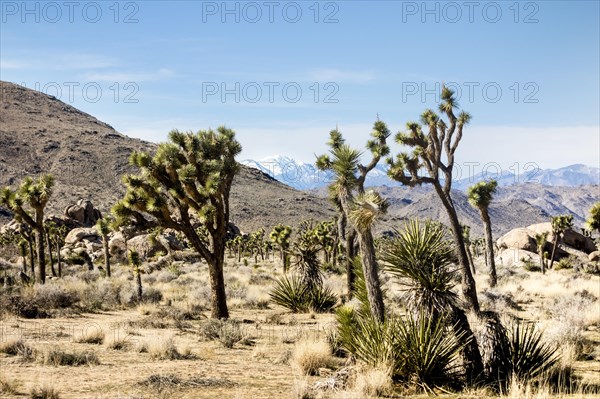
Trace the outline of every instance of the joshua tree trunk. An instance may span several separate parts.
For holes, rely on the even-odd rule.
[[[486,244],[486,256],[488,260],[488,264],[490,276],[490,287],[495,287],[497,283],[497,277],[494,256],[493,242],[491,224],[487,208],[480,208],[480,213],[484,224]]]
[[[461,271],[462,291],[464,297],[469,307],[478,314],[480,310],[476,288],[476,284],[470,269],[468,258],[462,233],[462,229],[458,219],[457,214],[451,199],[446,197],[440,185],[434,185],[450,219],[454,242],[456,247]]]
[[[472,274],[474,275],[476,274],[476,270],[475,268],[471,250],[470,247],[470,245],[467,245],[465,246],[469,262],[471,269]]]
[[[346,241],[345,250],[346,274],[347,274],[347,292],[348,300],[352,299],[354,294],[355,286],[355,281],[356,277],[354,272],[353,265],[354,259],[356,255],[355,246],[356,232],[353,230],[348,233]]]
[[[552,269],[556,252],[556,248],[557,249],[560,237],[560,234],[558,233],[554,233],[554,241],[552,249],[552,253],[550,259],[550,263],[548,267],[550,269]]]
[[[374,318],[381,322],[385,321],[385,311],[383,299],[383,295],[381,290],[378,271],[378,266],[375,255],[374,243],[371,231],[368,229],[358,234],[358,238],[360,249],[363,269],[371,313]]]
[[[32,243],[33,239],[31,236],[27,238],[29,249],[30,274],[31,278],[33,279],[35,275],[35,258],[33,242]]]
[[[223,262],[217,259],[216,258],[214,263],[209,263],[210,278],[211,286],[211,317],[215,319],[225,319],[229,318],[228,308],[226,302],[226,295],[223,272]]]
[[[103,246],[105,265],[106,275],[107,277],[111,277],[110,253],[109,250],[108,236],[103,236],[102,238],[103,242]]]
[[[461,355],[464,364],[466,377],[470,384],[472,384],[482,377],[481,375],[483,371],[483,363],[481,353],[476,339],[471,328],[466,315],[464,311],[456,306],[452,306],[450,316],[453,330],[457,336],[462,336],[461,343],[464,345],[461,351]]]
[[[56,252],[57,260],[58,277],[62,277],[62,264],[60,250],[60,245],[57,244]]]
[[[52,276],[57,278],[57,274],[55,269],[54,266],[53,251],[52,244],[50,236],[46,233],[46,241],[48,249],[49,261],[51,268]]]
[[[45,235],[42,227],[41,228],[36,229],[36,245],[38,261],[38,272],[36,278],[36,282],[44,285],[46,277],[45,252],[45,241],[44,243]]]
[[[134,268],[136,283],[136,290],[137,294],[138,302],[141,302],[143,297],[142,283],[140,270],[138,265],[137,264]]]

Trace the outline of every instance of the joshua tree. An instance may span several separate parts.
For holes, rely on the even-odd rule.
[[[141,302],[143,297],[142,283],[141,276],[140,267],[142,263],[140,259],[139,254],[134,250],[129,250],[128,255],[128,259],[133,271],[134,276],[136,283],[136,290],[138,302]]]
[[[229,208],[229,196],[234,177],[239,168],[234,158],[241,152],[241,146],[236,139],[233,130],[220,126],[216,131],[211,130],[185,133],[175,130],[169,133],[170,142],[160,144],[154,156],[141,152],[134,152],[130,158],[131,163],[140,169],[140,174],[124,176],[124,181],[127,187],[126,195],[112,209],[117,219],[117,225],[132,223],[142,228],[165,227],[181,232],[191,245],[208,264],[212,297],[212,309],[211,316],[218,319],[230,317],[227,306],[223,271],[226,239],[230,213]],[[198,233],[197,226],[203,226],[208,235],[206,241]]]
[[[592,231],[596,230],[599,234],[600,232],[600,202],[596,202],[591,208],[589,212],[589,217],[587,220],[587,224],[590,230]]]
[[[465,224],[461,226],[466,250],[469,262],[471,268],[471,272],[472,272],[474,276],[476,274],[476,270],[475,268],[471,250],[470,228],[471,227]]]
[[[106,275],[107,277],[111,277],[110,253],[109,248],[109,241],[108,236],[111,231],[111,225],[112,221],[107,217],[104,217],[97,220],[96,225],[96,229],[102,238],[103,245],[104,259]]]
[[[389,155],[389,148],[386,143],[390,133],[384,122],[377,120],[374,125],[372,137],[366,144],[371,153],[371,160],[366,166],[360,163],[360,152],[346,144],[342,135],[337,129],[330,132],[329,144],[331,154],[318,157],[316,164],[321,171],[331,171],[334,176],[334,181],[330,187],[335,196],[335,201],[341,211],[340,217],[351,222],[357,234],[370,307],[371,315],[376,319],[382,322],[385,318],[385,310],[379,278],[379,269],[375,255],[375,248],[371,228],[376,218],[387,210],[387,202],[374,191],[365,192],[364,184],[368,173],[376,167],[381,158]],[[349,246],[353,243],[345,242]]]
[[[64,225],[59,225],[51,221],[46,226],[48,237],[56,251],[57,269],[58,277],[62,277],[62,262],[61,255],[60,251],[64,244],[67,235],[69,231],[68,227]]]
[[[283,270],[285,274],[289,268],[290,264],[290,257],[288,251],[290,245],[290,241],[292,230],[290,226],[284,226],[283,224],[279,224],[273,228],[269,236],[270,240],[279,247],[280,253],[280,258],[283,263]]]
[[[21,183],[19,187],[16,191],[12,191],[9,187],[4,188],[0,193],[0,205],[6,206],[18,216],[21,220],[32,228],[36,233],[36,244],[38,260],[38,272],[36,278],[37,283],[44,284],[46,279],[45,260],[45,244],[44,210],[52,193],[52,189],[54,185],[54,176],[47,174],[36,180],[30,177],[26,177]],[[32,209],[33,215],[23,207],[28,206]]]
[[[543,275],[544,273],[545,275],[545,268],[546,262],[545,264],[544,248],[547,242],[547,238],[549,233],[547,231],[540,234],[536,234],[535,239],[537,247],[539,258],[540,256],[540,267]]]
[[[468,199],[470,204],[479,210],[480,215],[484,225],[486,245],[486,255],[490,276],[490,286],[495,287],[497,283],[497,277],[494,256],[494,251],[492,233],[491,222],[488,211],[489,205],[492,200],[492,196],[496,191],[497,183],[494,179],[487,182],[483,181],[476,184],[468,188]]]
[[[424,133],[421,125],[415,122],[407,122],[408,133],[399,132],[395,138],[399,144],[414,148],[412,153],[401,153],[395,158],[387,159],[390,166],[389,174],[391,178],[411,187],[424,184],[432,184],[448,215],[461,268],[462,292],[468,304],[475,312],[479,312],[479,303],[477,297],[476,284],[470,269],[468,258],[461,228],[451,194],[452,176],[455,160],[455,153],[463,134],[463,128],[471,121],[471,116],[463,111],[457,117],[453,112],[458,106],[453,91],[444,86],[441,94],[442,102],[439,107],[441,113],[445,114],[447,118],[447,123],[431,109],[425,110],[421,116],[421,123],[428,128],[428,134]]]
[[[556,252],[559,242],[562,238],[566,230],[572,228],[573,224],[573,215],[559,215],[551,219],[552,232],[554,236],[554,241],[551,255],[550,260],[549,269],[552,269]]]

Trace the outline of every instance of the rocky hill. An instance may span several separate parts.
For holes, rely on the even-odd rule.
[[[128,157],[133,150],[154,151],[156,144],[128,137],[115,131],[111,126],[48,95],[7,82],[0,82],[0,187],[15,185],[25,176],[34,176],[48,172],[56,176],[56,187],[49,209],[49,213],[62,214],[65,207],[82,198],[92,200],[95,206],[103,212],[107,212],[111,206],[124,192],[120,179],[124,173],[134,171],[128,164]],[[231,200],[232,220],[244,231],[250,231],[262,226],[269,227],[280,222],[295,225],[307,217],[323,219],[333,216],[333,209],[325,199],[295,190],[254,169],[243,167],[234,181]],[[0,219],[8,220],[8,213],[0,207]]]

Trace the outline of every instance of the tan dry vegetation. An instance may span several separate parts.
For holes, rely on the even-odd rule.
[[[367,398],[383,394],[396,395],[411,393],[391,385],[384,369],[364,369],[358,365],[346,367],[346,359],[334,358],[326,344],[326,333],[334,324],[333,314],[292,314],[267,302],[272,279],[282,273],[279,261],[245,265],[230,260],[225,270],[230,302],[232,321],[221,324],[209,320],[209,293],[206,266],[200,263],[182,265],[176,273],[165,269],[144,276],[144,289],[158,289],[164,297],[159,304],[138,304],[128,302],[132,283],[128,268],[117,266],[112,281],[100,278],[82,284],[79,276],[82,272],[69,268],[70,277],[50,282],[43,289],[44,295],[57,296],[61,288],[75,296],[101,286],[107,292],[122,298],[121,303],[98,307],[93,313],[64,309],[53,318],[27,319],[4,315],[2,322],[2,348],[10,348],[18,340],[37,353],[44,354],[53,349],[72,354],[93,352],[99,362],[78,366],[58,366],[40,361],[26,361],[18,355],[0,354],[2,397],[13,398],[28,396],[34,389],[54,388],[62,398],[302,398]],[[538,322],[549,340],[562,343],[569,339],[579,348],[564,347],[566,362],[585,383],[600,385],[600,322],[599,317],[600,280],[599,276],[575,275],[569,270],[551,271],[545,276],[518,269],[500,269],[500,285],[492,291],[487,285],[487,277],[482,266],[478,266],[478,287],[484,308],[497,308],[507,321],[516,316]],[[515,386],[506,393],[506,398],[587,398],[598,397],[581,390],[574,394],[549,394],[546,388]],[[342,390],[315,390],[315,386],[324,386],[337,369],[347,369],[350,376],[347,387]],[[344,276],[329,275],[325,282],[340,295],[344,289]],[[452,398],[478,398],[492,395],[487,390],[476,391],[446,396]],[[385,278],[390,297],[400,297],[394,282]],[[104,344],[85,343],[86,337],[103,335]],[[230,350],[225,344],[232,334],[238,334]],[[28,294],[34,296],[38,287],[33,287]]]

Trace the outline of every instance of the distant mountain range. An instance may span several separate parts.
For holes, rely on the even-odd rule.
[[[538,169],[533,163],[522,165],[522,171],[515,173],[505,170],[499,171],[499,165],[491,164],[486,167],[487,173],[474,173],[471,177],[467,168],[461,171],[461,178],[453,182],[453,188],[463,191],[476,182],[493,178],[497,180],[500,187],[532,183],[545,186],[560,187],[575,187],[583,185],[600,185],[600,168],[592,167],[580,164],[576,164],[556,169]],[[242,164],[259,170],[279,181],[287,185],[300,190],[314,190],[328,185],[331,180],[330,174],[318,170],[313,163],[302,162],[286,156],[272,156],[259,161],[251,160],[242,160]],[[397,187],[402,185],[392,180],[387,176],[387,165],[380,164],[368,175],[366,185],[374,187],[378,186]]]

